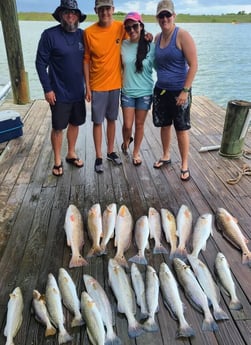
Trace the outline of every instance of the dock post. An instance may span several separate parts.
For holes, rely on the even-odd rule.
[[[251,102],[240,100],[233,100],[228,102],[224,125],[223,134],[219,154],[228,158],[237,158],[241,156],[243,152],[243,147],[245,138],[251,119]]]
[[[3,1],[0,1],[0,14],[2,25],[8,62],[11,81],[13,97],[14,104],[25,104],[30,101],[29,96],[28,77],[27,72],[25,72],[21,41],[18,19],[17,12],[16,4],[15,0],[7,0]]]

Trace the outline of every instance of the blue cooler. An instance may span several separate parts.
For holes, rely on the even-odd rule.
[[[20,118],[20,114],[17,112],[10,110],[6,110],[4,111],[0,111],[0,143],[3,142],[19,137],[23,135],[23,124]]]

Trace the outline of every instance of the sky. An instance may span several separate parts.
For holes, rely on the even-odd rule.
[[[216,14],[237,13],[244,10],[247,13],[251,13],[251,0],[176,0],[174,3],[176,13],[203,14]],[[142,14],[155,14],[158,1],[148,0],[134,1],[114,0],[115,12],[121,11],[125,13],[132,11],[136,11]],[[18,12],[52,12],[60,5],[60,0],[16,0],[17,8]],[[94,9],[93,11],[95,0],[78,0],[78,5],[81,11],[87,14],[94,14]]]

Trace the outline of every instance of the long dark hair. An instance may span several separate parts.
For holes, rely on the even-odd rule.
[[[136,71],[137,73],[141,73],[143,69],[143,61],[146,57],[148,52],[150,49],[150,42],[145,39],[145,34],[146,34],[143,23],[139,23],[142,28],[140,35],[140,39],[139,39],[137,52],[135,65],[136,67]]]

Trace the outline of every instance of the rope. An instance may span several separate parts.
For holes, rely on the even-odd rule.
[[[251,167],[246,164],[244,164],[242,168],[241,172],[237,172],[237,177],[232,179],[228,179],[226,182],[231,185],[237,184],[244,175],[249,176],[251,176]]]

